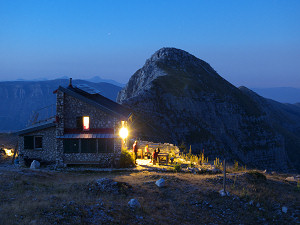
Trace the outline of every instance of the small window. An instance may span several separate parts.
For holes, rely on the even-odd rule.
[[[88,131],[90,128],[90,123],[89,116],[85,116],[81,117],[76,117],[76,128],[80,130]]]
[[[89,130],[89,116],[84,116],[83,119],[83,130]]]
[[[42,136],[24,136],[24,149],[42,149]]]
[[[24,149],[34,149],[34,136],[24,136]]]
[[[34,146],[35,144],[34,148],[37,149],[41,149],[42,147],[42,136],[35,136],[34,139]]]

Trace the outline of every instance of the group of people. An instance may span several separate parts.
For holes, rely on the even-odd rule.
[[[150,163],[154,163],[152,164],[155,165],[157,161],[158,157],[159,152],[160,154],[160,149],[158,148],[153,151],[152,156]],[[138,151],[138,145],[136,140],[133,145],[133,151],[135,159],[135,164],[136,162]],[[145,146],[145,150],[144,152],[145,156],[149,159],[151,155],[151,153],[150,153],[148,148],[150,147],[147,145]],[[141,158],[143,158],[143,151],[141,151]]]
[[[158,157],[159,152],[160,154],[160,150],[158,147],[157,150],[156,148],[152,154],[152,158],[150,162],[151,163],[152,162],[154,166],[156,164]]]

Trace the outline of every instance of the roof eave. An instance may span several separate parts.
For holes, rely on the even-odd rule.
[[[30,128],[28,128],[21,130],[17,132],[14,133],[17,135],[21,135],[34,132],[40,130],[46,129],[47,128],[54,127],[57,125],[54,123],[47,123],[49,124],[45,124],[38,126]]]
[[[106,107],[105,107],[102,105],[81,95],[76,93],[75,92],[65,88],[61,86],[58,86],[60,87],[56,90],[59,90],[74,97],[87,103],[99,108],[104,111],[108,113],[112,113],[113,114],[119,118],[123,120],[127,120],[131,114],[131,113],[127,116],[125,116]]]

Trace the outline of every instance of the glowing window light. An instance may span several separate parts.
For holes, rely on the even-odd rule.
[[[89,130],[89,116],[84,116],[83,119],[83,130]]]

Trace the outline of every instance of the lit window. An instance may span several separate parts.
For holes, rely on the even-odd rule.
[[[89,117],[88,116],[84,116],[83,119],[83,130],[89,130]]]

